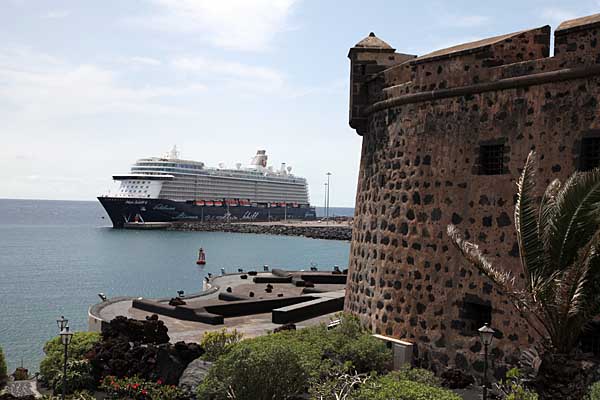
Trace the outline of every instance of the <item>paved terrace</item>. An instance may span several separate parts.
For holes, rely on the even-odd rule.
[[[296,286],[290,283],[272,283],[272,293],[265,292],[266,283],[254,283],[252,275],[245,279],[241,279],[241,274],[229,274],[215,277],[210,282],[211,288],[202,294],[183,297],[187,307],[196,308],[219,304],[227,304],[227,301],[219,300],[219,293],[227,293],[227,287],[232,289],[228,294],[248,297],[250,292],[256,293],[253,299],[276,299],[281,294],[285,297],[301,296],[304,288]],[[224,328],[237,330],[243,333],[245,337],[255,337],[265,334],[282,325],[272,322],[272,312],[258,314],[225,318],[224,324],[215,325],[193,321],[183,320],[159,314],[159,318],[163,321],[168,328],[171,341],[199,342],[205,332],[220,330]],[[92,321],[98,319],[109,321],[118,316],[123,316],[136,319],[142,319],[154,313],[132,307],[132,301],[137,298],[128,297],[110,299],[90,307],[90,330],[95,330]],[[310,296],[343,296],[344,290],[344,285],[338,284],[316,284],[315,288],[326,293],[310,294]],[[329,313],[324,315],[294,323],[299,328],[328,322],[334,318],[335,313]],[[258,273],[257,277],[266,278],[277,277],[271,273]],[[168,304],[169,299],[154,299],[161,304]],[[307,275],[311,272],[302,272]]]

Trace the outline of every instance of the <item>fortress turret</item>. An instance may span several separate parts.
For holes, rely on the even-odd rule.
[[[362,114],[362,110],[368,103],[368,95],[366,82],[370,80],[373,76],[391,66],[413,58],[416,56],[396,53],[394,48],[371,32],[367,37],[363,39],[350,49],[348,56],[351,60],[350,97],[350,109],[349,122],[351,127],[355,129],[360,135],[365,130],[366,119]]]

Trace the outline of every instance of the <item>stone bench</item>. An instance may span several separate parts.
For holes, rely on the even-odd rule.
[[[302,321],[323,315],[343,310],[344,302],[344,297],[338,297],[321,297],[305,302],[275,309],[272,312],[272,323],[283,324]]]

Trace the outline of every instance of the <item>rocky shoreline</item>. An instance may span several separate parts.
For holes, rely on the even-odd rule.
[[[338,240],[350,241],[352,234],[352,227],[345,225],[309,226],[297,225],[267,224],[229,223],[222,223],[181,222],[170,225],[166,230],[181,231],[227,232],[262,234],[267,234],[293,236],[300,236],[317,239]]]

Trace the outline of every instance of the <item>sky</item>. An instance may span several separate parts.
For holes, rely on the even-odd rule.
[[[418,55],[465,42],[548,24],[554,29],[563,20],[600,12],[600,0],[543,1],[533,0],[476,1],[232,0],[134,0],[68,1],[0,0],[0,198],[91,200],[113,188],[111,174],[127,172],[137,158],[161,155],[177,144],[183,158],[202,161],[208,166],[246,164],[258,149],[266,149],[275,168],[284,162],[293,167],[293,173],[307,178],[313,205],[323,204],[326,173],[331,172],[330,206],[350,207],[354,205],[362,140],[348,125],[349,48],[373,31],[400,52]]]

